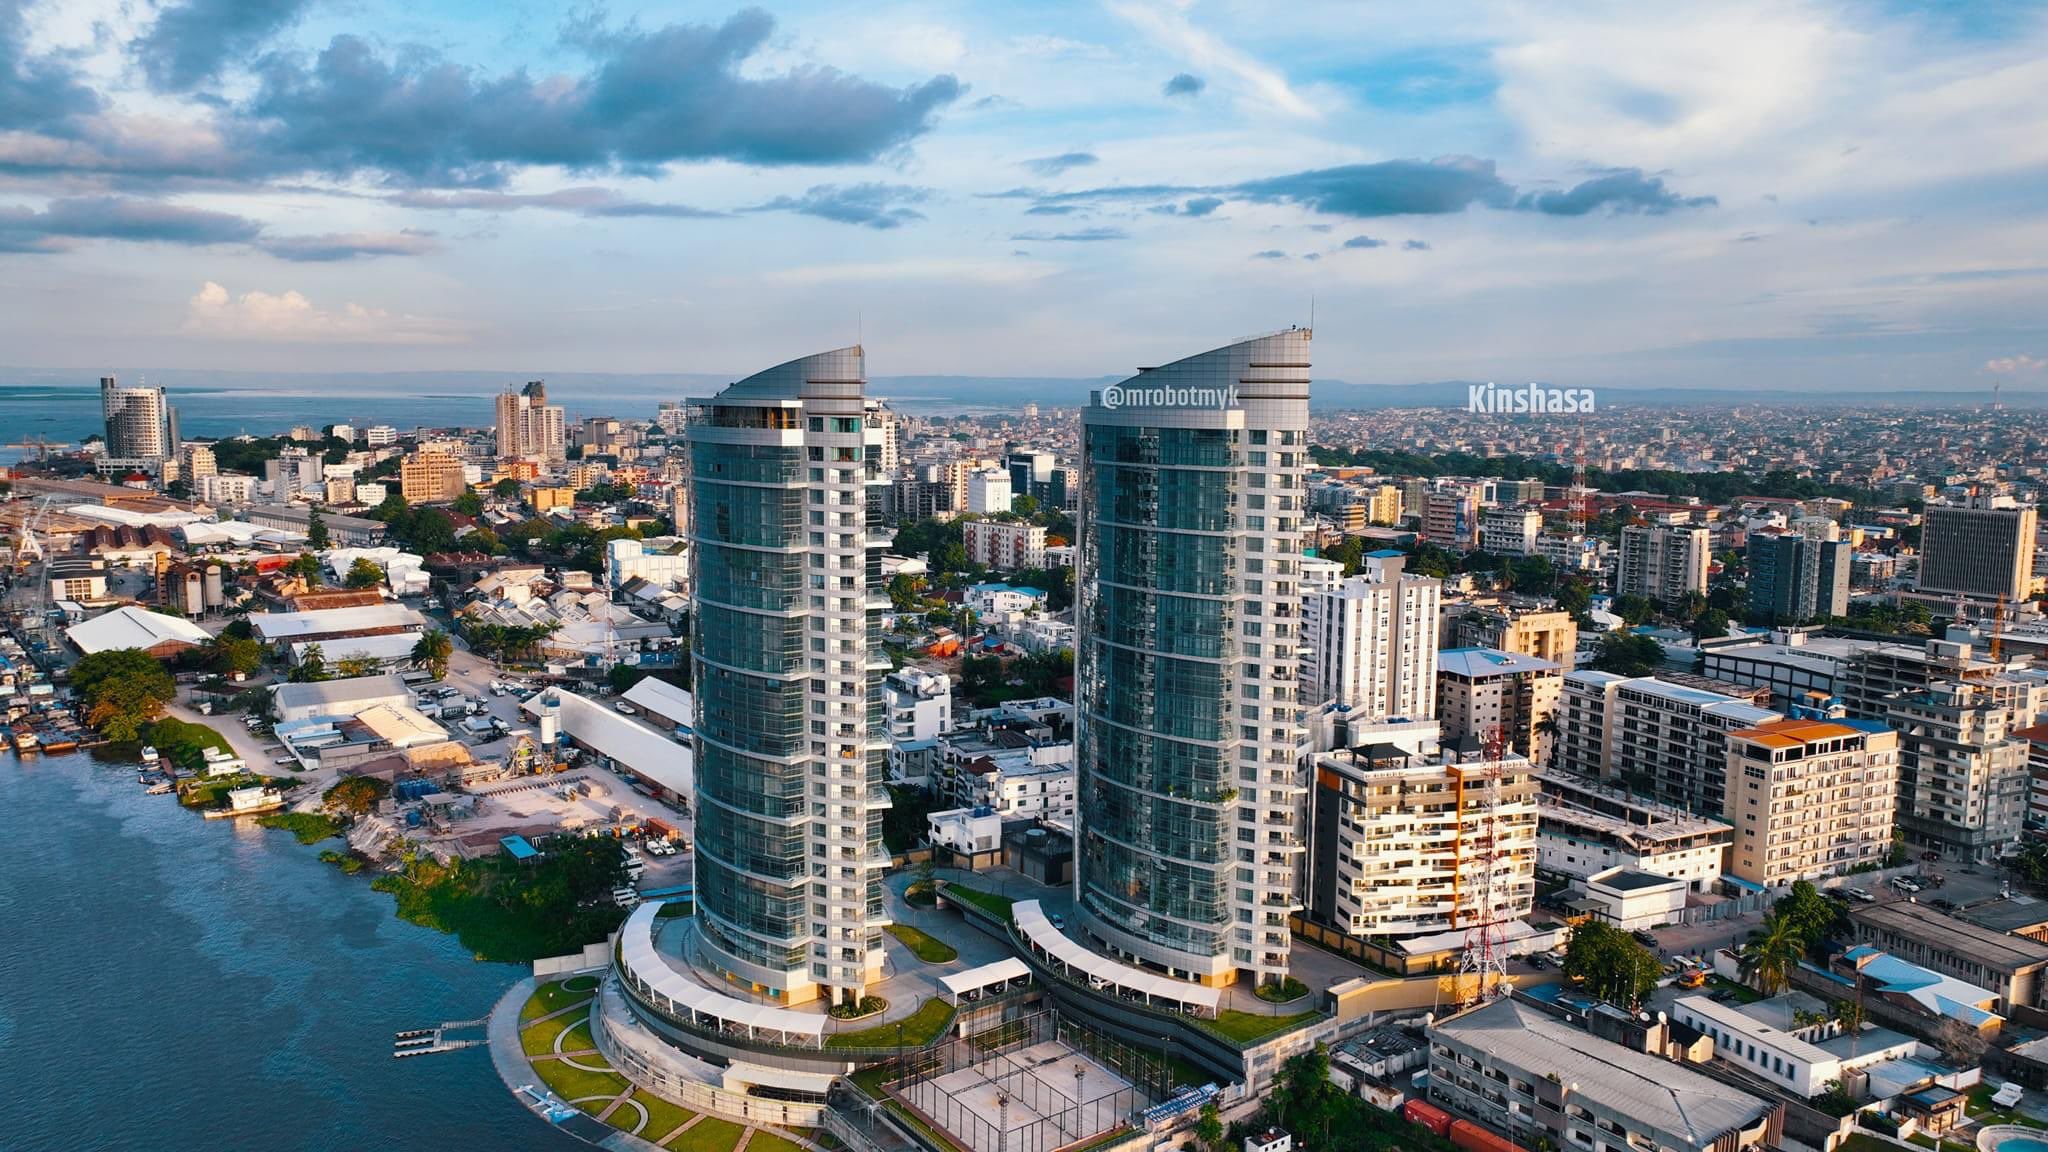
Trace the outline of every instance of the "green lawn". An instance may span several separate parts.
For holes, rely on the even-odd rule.
[[[826,1048],[884,1048],[897,1046],[920,1047],[938,1038],[952,1022],[955,1012],[954,1007],[936,997],[922,1003],[914,1014],[900,1021],[885,1023],[865,1030],[828,1034]]]
[[[714,1116],[707,1116],[666,1146],[671,1149],[681,1152],[731,1152],[745,1128],[740,1124]]]
[[[640,1130],[640,1136],[652,1142],[657,1142],[693,1117],[695,1113],[651,1094],[643,1089],[635,1091],[632,1099],[639,1102],[648,1113],[648,1123]]]
[[[1201,1025],[1238,1043],[1250,1043],[1318,1018],[1322,1013],[1315,1011],[1279,1016],[1271,1016],[1234,1010],[1222,1010],[1215,1019],[1198,1021]]]
[[[2048,1128],[2048,1125],[2024,1114],[2000,1109],[1991,1104],[1990,1100],[1997,1090],[1997,1086],[1985,1084],[1971,1091],[1967,1097],[1966,1112],[1969,1117],[1985,1125],[2011,1124],[2037,1128]]]
[[[615,1096],[627,1089],[627,1081],[615,1072],[593,1072],[571,1066],[557,1060],[546,1060],[533,1064],[534,1072],[564,1101],[572,1101],[598,1096]]]
[[[555,1050],[555,1038],[580,1023],[587,1023],[584,1017],[572,1013],[528,1025],[521,1031],[521,1045],[526,1055],[533,1056],[552,1054]]]
[[[801,1146],[786,1138],[762,1130],[756,1132],[748,1144],[748,1152],[802,1152]]]
[[[1897,1145],[1883,1139],[1861,1132],[1856,1132],[1848,1136],[1838,1145],[1837,1152],[1896,1152]]]
[[[340,824],[332,818],[321,813],[292,811],[267,814],[258,819],[258,824],[267,828],[275,828],[291,831],[300,844],[312,844],[339,835]]]
[[[522,1008],[521,1020],[531,1020],[555,1011],[590,999],[590,993],[568,990],[566,981],[555,981],[540,985]]]
[[[1706,991],[1726,991],[1732,995],[1734,1002],[1741,1004],[1754,1003],[1764,998],[1761,993],[1745,985],[1715,975],[1709,977]]]
[[[560,982],[564,992],[579,994],[595,992],[599,985],[599,980],[595,975],[584,974],[571,977]]]
[[[901,924],[890,924],[887,929],[889,933],[912,950],[919,959],[928,963],[947,963],[957,959],[959,954],[955,948],[912,926]]]
[[[642,1119],[641,1110],[634,1106],[638,1093],[619,1104],[603,1122],[609,1126],[629,1134],[645,1130],[641,1127]],[[597,1111],[603,1111],[600,1106]]]
[[[976,905],[1007,923],[1012,919],[1013,899],[1003,896],[953,884],[947,884],[943,890],[943,895]]]
[[[569,1029],[559,1045],[559,1049],[564,1052],[576,1052],[592,1050],[595,1046],[588,1018],[572,1015],[560,1018],[565,1021],[573,1021],[573,1027]]]

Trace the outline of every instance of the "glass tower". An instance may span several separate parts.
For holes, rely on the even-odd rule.
[[[1309,387],[1309,330],[1291,328],[1158,367],[1095,394],[1083,417],[1077,700],[1080,722],[1076,920],[1084,938],[1109,953],[1207,983],[1275,980],[1286,975],[1304,790],[1298,759],[1302,728],[1296,678],[1300,643],[1300,556]]]
[[[889,607],[880,576],[880,555],[890,536],[879,528],[883,408],[865,397],[864,352],[855,347],[804,357],[751,376],[694,405],[687,427],[693,569],[696,808],[696,911],[700,956],[734,983],[783,1003],[857,1000],[882,971],[884,917],[879,879],[888,860],[881,839],[886,741],[882,734],[880,614]]]

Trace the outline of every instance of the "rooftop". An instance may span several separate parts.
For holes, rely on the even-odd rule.
[[[396,675],[377,675],[304,683],[284,683],[274,687],[274,703],[279,712],[310,708],[322,708],[331,705],[388,697],[410,699],[413,693],[403,679]]]
[[[1561,666],[1555,662],[1528,655],[1481,647],[1445,649],[1438,654],[1438,669],[1440,673],[1446,673],[1467,679],[1477,679],[1482,677],[1558,670]]]
[[[1525,1070],[1554,1075],[1580,1096],[1670,1135],[1681,1137],[1694,1149],[1708,1148],[1725,1132],[1750,1126],[1771,1112],[1773,1106],[1740,1090],[1668,1061],[1593,1036],[1515,996],[1508,996],[1434,1024],[1431,1033],[1486,1051],[1497,1059]]]
[[[1963,909],[1955,914],[1960,919],[1987,929],[2003,933],[2014,933],[2048,924],[2048,901],[2025,895],[2015,895],[2010,897],[1986,902]]]
[[[1860,730],[1838,722],[1787,719],[1767,722],[1752,728],[1735,730],[1729,734],[1730,739],[1740,739],[1778,749],[1791,748],[1860,734]]]
[[[425,628],[427,621],[417,611],[399,604],[377,605],[296,612],[252,613],[248,618],[258,637],[268,641],[288,641],[302,637],[385,628]]]
[[[1857,908],[1850,913],[1851,919],[1860,925],[1891,932],[1955,954],[1996,970],[2012,970],[2048,964],[2048,943],[1996,931],[1942,913],[1930,907],[1906,901]]]
[[[85,654],[124,649],[147,649],[167,641],[199,646],[211,639],[206,631],[182,617],[175,617],[128,605],[68,628],[65,635]]]

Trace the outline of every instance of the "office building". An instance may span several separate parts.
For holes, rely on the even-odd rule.
[[[1518,754],[1490,758],[1469,743],[1440,742],[1432,736],[1407,744],[1377,742],[1313,755],[1307,918],[1351,935],[1388,940],[1434,936],[1519,919],[1533,910],[1537,853],[1537,791],[1532,764]],[[1491,860],[1478,851],[1490,842]]]
[[[1455,604],[1446,604],[1445,613],[1456,620],[1445,638],[1458,647],[1479,647],[1523,654],[1554,663],[1569,671],[1577,658],[1578,627],[1571,614],[1551,606],[1550,602],[1532,603],[1511,599],[1496,603],[1475,604],[1459,610]]]
[[[1916,590],[1930,597],[2023,600],[2027,595],[2032,574],[2037,524],[2037,509],[2014,506],[2010,498],[1974,497],[1963,505],[1928,505],[1923,514],[1922,553]]]
[[[1775,624],[1792,624],[1847,615],[1852,547],[1849,541],[1793,533],[1755,533],[1748,539],[1749,611],[1753,622],[1760,621]]]
[[[1481,511],[1478,543],[1479,550],[1493,555],[1523,557],[1536,556],[1543,518],[1540,509],[1526,506],[1490,507]]]
[[[1001,572],[1041,569],[1045,567],[1045,527],[1031,523],[982,520],[969,520],[962,525],[963,545],[970,563]]]
[[[1013,499],[1010,474],[1002,469],[985,469],[971,472],[967,478],[967,511],[984,515],[1011,512]]]
[[[1080,732],[1075,927],[1078,936],[1118,957],[1206,983],[1276,980],[1286,975],[1299,845],[1295,816],[1302,794],[1296,763],[1303,727],[1296,692],[1301,601],[1297,582],[1307,444],[1310,332],[1292,328],[1146,370],[1095,399],[1083,412],[1076,690]]]
[[[1718,816],[1724,811],[1727,733],[1782,718],[1780,714],[1727,694],[1655,678],[1628,678],[1591,669],[1566,674],[1558,714],[1556,767],[1567,772],[1612,779],[1668,805],[1696,813]]]
[[[1897,901],[1853,908],[1849,914],[1854,943],[1876,947],[1900,959],[1989,990],[2000,996],[2008,1015],[2014,1007],[2037,1007],[2043,991],[2043,972],[2048,969],[2048,944],[2028,937],[1985,928],[1916,902]]]
[[[533,380],[517,391],[510,388],[496,397],[497,454],[501,458],[529,457],[552,463],[565,461],[567,444],[565,415],[562,406],[547,405],[545,383]]]
[[[1617,570],[1616,593],[1621,596],[1637,595],[1667,605],[1677,603],[1688,591],[1705,595],[1712,534],[1705,528],[1674,524],[1670,525],[1631,525],[1623,529]]]
[[[692,470],[696,824],[696,948],[701,963],[783,1005],[819,998],[854,1004],[881,976],[885,919],[879,885],[889,859],[880,842],[887,740],[881,727],[882,675],[889,667],[879,648],[882,537],[876,534],[870,488],[880,482],[878,408],[866,399],[863,352],[853,347],[797,359],[749,377],[696,404],[686,424]]]
[[[1889,716],[1892,699],[1899,694],[1923,692],[1939,681],[1962,679],[1987,682],[1995,678],[2003,667],[1977,655],[1969,643],[1931,638],[1920,644],[1862,644],[1843,655],[1835,680],[1835,692],[1851,717],[1883,720]]]
[[[1734,834],[1729,823],[1659,803],[1595,779],[1557,771],[1538,773],[1538,863],[1541,870],[1582,880],[1616,868],[1683,880],[1691,892],[1714,893]]]
[[[1778,720],[1728,733],[1724,817],[1735,829],[1727,872],[1758,886],[1774,889],[1801,880],[1818,879],[1881,866],[1890,850],[1898,790],[1899,738],[1877,722]]]
[[[1966,861],[1987,862],[2019,838],[2027,805],[2029,742],[2019,734],[2033,719],[2013,704],[2017,687],[1967,681],[1939,681],[1920,692],[1904,692],[1890,699],[1885,722],[1899,733],[1900,763],[1897,823],[1908,844]]]
[[[1071,470],[1060,466],[1054,453],[1030,449],[1020,449],[1009,452],[1006,463],[1010,476],[1013,495],[1020,496],[1028,495],[1037,500],[1042,508],[1055,509],[1071,506],[1071,492],[1068,481]]]
[[[1305,601],[1302,690],[1305,703],[1312,705],[1332,701],[1355,710],[1362,720],[1427,719],[1436,716],[1436,669],[1441,581],[1404,572],[1405,555],[1393,549],[1366,554],[1363,571],[1332,588],[1309,596]]]
[[[397,443],[400,437],[396,429],[388,425],[371,425],[363,431],[363,442],[371,449],[391,446]]]
[[[465,474],[465,466],[459,458],[436,451],[422,449],[404,457],[400,467],[400,489],[403,499],[409,504],[453,502],[469,490]]]
[[[1539,1004],[1514,993],[1430,1024],[1429,1101],[1480,1121],[1522,1145],[1540,1139],[1552,1147],[1608,1150],[1657,1149],[1666,1152],[1731,1152],[1780,1146],[1785,1108],[1638,1047],[1599,1037],[1565,1019],[1566,1009]],[[1668,1024],[1652,1020],[1641,1027],[1668,1028]]]
[[[1526,655],[1484,648],[1459,648],[1442,651],[1437,656],[1436,714],[1448,740],[1466,736],[1482,742],[1498,739],[1507,750],[1518,752],[1539,764],[1548,762],[1553,722],[1562,688],[1563,670],[1557,663]]]
[[[1771,693],[1771,706],[1785,712],[1797,706],[1811,706],[1838,698],[1844,671],[1850,660],[1859,653],[1880,646],[1872,641],[1830,637],[1794,630],[1769,633],[1768,638],[1703,649],[1701,673],[1716,680],[1749,687],[1764,687]]]
[[[160,467],[164,460],[175,456],[180,441],[176,413],[161,387],[120,387],[115,376],[100,377],[100,392],[104,424],[105,460],[113,466]]]
[[[1445,483],[1429,490],[1422,506],[1424,535],[1430,542],[1455,551],[1466,552],[1477,549],[1482,507],[1487,503],[1478,486],[1464,483]]]

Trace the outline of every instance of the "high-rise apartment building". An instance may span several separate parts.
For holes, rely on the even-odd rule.
[[[546,389],[543,381],[533,381],[516,391],[509,388],[496,398],[497,455],[502,458],[531,457],[550,462],[565,461],[567,447],[566,422],[563,407],[546,403]]]
[[[1533,766],[1519,754],[1489,759],[1483,752],[1455,751],[1430,739],[1413,748],[1375,742],[1312,757],[1311,852],[1306,910],[1310,922],[1357,936],[1399,939],[1453,932],[1525,917],[1533,907],[1537,854],[1537,786]],[[1477,849],[1482,843],[1490,844],[1490,862]]]
[[[969,562],[1000,572],[1041,569],[1045,566],[1045,528],[1038,524],[970,519],[962,525],[963,546]]]
[[[1478,550],[1494,555],[1524,557],[1537,555],[1543,513],[1538,508],[1523,506],[1486,508],[1481,512],[1478,541]]]
[[[1751,617],[1775,623],[1795,624],[1819,618],[1847,615],[1853,549],[1849,541],[1805,533],[1754,533],[1748,539],[1749,603]]]
[[[1711,537],[1707,528],[1682,525],[1633,525],[1623,528],[1617,571],[1616,594],[1641,596],[1667,605],[1677,603],[1687,592],[1706,593]]]
[[[1800,880],[1842,875],[1860,867],[1881,865],[1890,851],[1897,792],[1899,749],[1897,734],[1872,721],[1780,720],[1730,732],[1727,737],[1726,791],[1722,816],[1735,828],[1727,871],[1751,883],[1774,889]]]
[[[179,441],[176,413],[161,387],[120,387],[115,376],[100,377],[101,400],[105,430],[105,456],[108,460],[126,462],[160,462],[176,455]]]
[[[1367,519],[1372,525],[1394,525],[1399,523],[1403,514],[1402,489],[1392,484],[1380,484],[1372,489],[1367,506]]]
[[[1900,753],[1897,822],[1908,843],[1968,861],[1986,862],[2019,837],[2029,796],[2029,742],[2018,733],[2032,722],[2013,701],[2022,694],[1971,681],[1939,681],[1922,691],[1901,693],[1890,700],[1886,723],[1898,732]]]
[[[1725,804],[1727,733],[1781,719],[1780,714],[1723,693],[1649,677],[1629,678],[1590,669],[1566,675],[1558,713],[1555,767],[1583,775],[1617,778],[1629,787],[1669,805],[1697,813],[1720,815]]]
[[[967,479],[967,511],[980,514],[1008,513],[1012,510],[1014,495],[1009,471],[991,468],[972,472]]]
[[[1485,648],[1456,648],[1438,653],[1436,708],[1446,738],[1470,737],[1483,742],[1497,737],[1505,747],[1540,764],[1548,761],[1552,725],[1562,688],[1563,670],[1559,664],[1531,656]]]
[[[2006,497],[1974,497],[1964,505],[1929,505],[1924,512],[1922,547],[1917,591],[1934,596],[2018,600],[2026,598],[2032,572],[2038,513],[2034,507],[2017,507]]]
[[[1429,719],[1436,715],[1436,667],[1442,582],[1434,578],[1405,574],[1405,555],[1393,549],[1366,554],[1363,572],[1306,598],[1304,614],[1302,694],[1309,705],[1332,701],[1352,709],[1362,720]]]
[[[1297,583],[1307,446],[1310,332],[1292,328],[1149,369],[1097,395],[1083,413],[1076,682],[1079,722],[1075,928],[1093,947],[1203,983],[1279,979],[1287,970],[1299,840],[1301,703],[1296,694],[1301,598]]]
[[[889,859],[880,841],[888,740],[882,726],[882,676],[890,667],[879,646],[884,533],[878,533],[880,407],[866,398],[863,350],[856,346],[794,360],[749,377],[696,404],[686,425],[691,471],[695,700],[697,953],[702,963],[784,1005],[819,998],[852,1004],[882,975],[884,925],[880,880]]]

